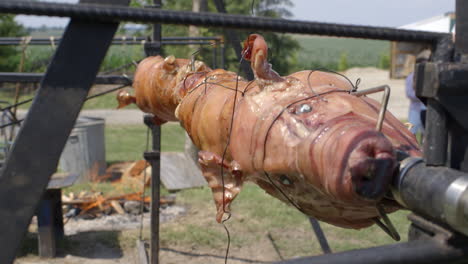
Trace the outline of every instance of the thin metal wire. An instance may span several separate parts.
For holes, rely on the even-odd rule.
[[[120,70],[129,68],[131,66],[135,66],[135,67],[143,60],[142,59],[135,61],[136,60],[132,60],[132,61],[128,63],[106,71],[99,74],[106,75]]]
[[[5,107],[0,109],[0,111],[10,110],[8,109],[10,109],[21,105],[32,101],[33,99],[34,98],[29,98],[29,99],[19,102],[15,104],[9,105]]]
[[[2,129],[6,127],[10,127],[9,126],[21,123],[21,122],[25,120],[23,119],[19,119],[19,120],[8,123],[9,124],[0,125],[0,129]]]
[[[234,114],[236,106],[238,86],[239,80],[239,73],[241,69],[241,65],[244,58],[245,52],[244,52],[241,57],[239,64],[236,80],[234,97],[233,101],[232,116],[230,121],[230,125],[229,129],[227,142],[222,155],[221,164],[221,168],[220,170],[222,182],[223,207],[223,213],[227,213],[228,217],[221,222],[225,230],[228,237],[228,241],[226,250],[225,259],[225,264],[227,264],[229,253],[231,239],[230,238],[230,233],[225,223],[227,221],[231,218],[231,213],[226,211],[225,204],[226,206],[225,195],[225,186],[224,171],[224,167],[223,165],[227,151],[228,148],[230,144],[231,137],[234,120]]]
[[[125,84],[100,93],[90,96],[85,99],[85,101],[107,94],[112,92],[126,87],[130,85],[129,84]],[[0,111],[10,110],[11,108],[30,102],[35,98],[29,98],[29,99],[16,103],[18,104],[10,105],[8,106],[0,109]],[[20,123],[25,119],[16,119],[16,120],[7,124],[1,125],[0,124],[0,129],[3,128]]]
[[[288,201],[292,205],[301,212],[305,214],[305,213],[300,206],[293,201],[276,183],[272,180],[269,174],[265,171],[264,172],[265,176],[267,177],[270,182]]]
[[[101,96],[118,90],[122,89],[128,86],[130,86],[130,84],[125,84],[120,86],[119,86],[108,90],[100,93],[98,93],[94,95],[90,96],[85,99],[85,101]]]

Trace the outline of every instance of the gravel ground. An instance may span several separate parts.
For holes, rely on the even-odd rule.
[[[79,218],[71,218],[64,227],[65,235],[75,235],[82,232],[99,231],[113,231],[135,229],[140,228],[141,222],[141,215],[123,214],[114,214],[105,216],[90,220]],[[186,208],[181,206],[174,205],[160,209],[160,223],[166,222],[186,213]],[[150,213],[144,213],[143,218],[143,226],[150,227]]]
[[[67,239],[75,246],[71,249],[65,250],[64,254],[59,254],[57,258],[50,259],[37,257],[39,256],[30,255],[17,258],[14,264],[118,264],[139,264],[135,249],[123,249],[118,246],[119,234],[122,230],[135,230],[139,229],[141,222],[141,215],[122,214],[124,215],[116,214],[89,220],[78,218],[72,218],[65,224],[64,229]],[[185,207],[175,205],[160,209],[160,224],[164,223],[186,214],[187,210]],[[150,214],[146,212],[143,216],[143,226],[147,228],[150,226]],[[34,219],[30,229],[36,229]]]
[[[103,118],[105,119],[106,124],[115,125],[134,125],[143,124],[143,120],[144,114],[143,112],[137,109],[121,109],[117,110],[113,109],[101,109],[99,110],[82,110],[80,116],[85,116]]]
[[[369,68],[353,68],[348,70],[344,73],[354,84],[359,77],[361,80],[357,90],[361,90],[387,84],[391,89],[390,97],[388,106],[388,110],[400,120],[406,120],[407,118],[409,106],[409,101],[406,97],[405,92],[405,79],[390,79],[388,70],[384,70],[375,68],[367,67]],[[381,102],[380,101],[382,97],[382,93],[379,93],[369,96]]]
[[[135,109],[122,109],[118,110],[114,109],[99,109],[97,110],[82,110],[79,116],[84,116],[100,118],[104,118],[106,124],[111,125],[134,125],[143,124],[143,119],[144,113],[139,110]],[[18,118],[24,118],[28,110],[18,109]]]

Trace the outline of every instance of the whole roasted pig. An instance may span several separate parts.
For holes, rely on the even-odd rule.
[[[373,219],[378,218],[377,203],[387,212],[398,210],[398,205],[385,196],[396,167],[396,152],[401,151],[414,156],[420,155],[415,138],[394,116],[387,112],[381,131],[375,130],[380,104],[366,96],[360,97],[353,94],[355,87],[344,77],[334,73],[306,70],[282,77],[273,70],[267,60],[268,47],[262,36],[253,33],[244,44],[243,57],[250,61],[255,77],[255,81],[246,81],[235,73],[220,69],[212,70],[202,62],[158,56],[147,58],[139,64],[134,79],[135,96],[131,96],[128,92],[121,92],[118,96],[120,107],[135,102],[142,111],[154,114],[156,123],[178,120],[188,133],[194,144],[200,149],[199,160],[203,174],[212,190],[217,210],[217,221],[221,221],[225,212],[229,212],[229,206],[241,190],[244,181],[252,181],[271,195],[297,208],[305,214],[338,226],[350,228],[362,228],[373,224]]]

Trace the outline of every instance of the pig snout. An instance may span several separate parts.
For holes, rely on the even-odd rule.
[[[394,169],[396,166],[396,160],[392,143],[380,132],[376,131],[372,123],[358,120],[355,118],[337,118],[326,123],[310,145],[310,158],[312,171],[314,175],[321,175],[321,183],[324,192],[338,200],[345,201],[362,201],[366,203],[370,201],[376,201],[383,197],[388,189],[393,176]]]
[[[372,200],[379,200],[387,191],[393,175],[394,169],[396,165],[396,160],[392,145],[384,135],[378,132],[368,132],[364,139],[360,140],[355,148],[350,153],[348,161],[348,172],[355,192],[362,198]]]

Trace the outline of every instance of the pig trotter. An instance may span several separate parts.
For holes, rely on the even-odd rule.
[[[123,108],[124,107],[130,104],[135,103],[136,103],[136,98],[129,93],[128,91],[122,90],[117,95],[118,106],[117,109]]]
[[[238,165],[235,161],[230,162],[224,161],[222,159],[219,155],[206,151],[199,151],[199,163],[201,167],[202,173],[208,183],[208,186],[212,189],[213,195],[217,210],[216,218],[217,222],[221,223],[225,213],[230,213],[230,205],[241,190],[243,182],[242,173]]]

